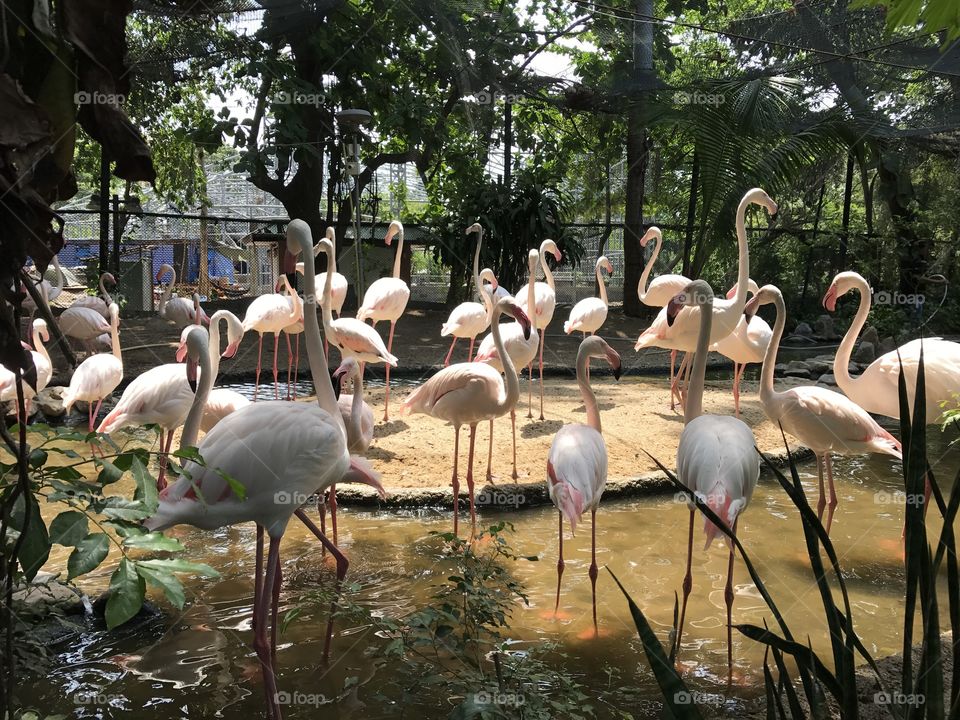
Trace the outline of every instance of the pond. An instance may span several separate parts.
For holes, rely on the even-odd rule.
[[[171,530],[187,547],[186,557],[216,567],[220,579],[184,578],[189,602],[180,614],[152,592],[150,597],[167,612],[140,624],[110,633],[95,625],[51,647],[57,662],[48,676],[22,686],[23,697],[44,710],[79,717],[120,717],[133,710],[138,719],[185,717],[259,717],[264,715],[262,684],[255,656],[250,646],[255,533],[252,525],[209,533],[185,527]],[[516,528],[503,534],[518,555],[540,558],[509,562],[510,573],[525,587],[530,604],[515,603],[508,634],[518,650],[549,642],[558,645],[549,657],[589,688],[614,688],[596,708],[599,717],[615,717],[614,704],[642,719],[659,717],[659,694],[623,597],[604,566],[616,573],[664,641],[672,620],[674,594],[680,592],[685,560],[687,508],[670,495],[602,504],[597,524],[599,638],[593,639],[589,580],[590,528],[587,516],[572,539],[567,528],[564,545],[566,563],[560,617],[553,617],[557,551],[557,516],[553,506],[480,515],[482,526],[506,519]],[[840,499],[831,534],[846,574],[858,634],[876,658],[900,650],[903,581],[901,532],[903,515],[899,462],[877,456],[836,459],[835,474]],[[450,573],[440,539],[430,533],[451,530],[451,512],[445,509],[371,511],[341,507],[340,545],[350,559],[348,599],[378,615],[398,616],[422,606]],[[327,615],[324,607],[309,608],[280,635],[277,662],[279,688],[302,701],[284,708],[285,717],[400,718],[402,708],[380,695],[393,671],[369,651],[386,644],[370,623],[343,620],[336,625],[330,666],[324,669],[321,658]],[[719,541],[705,552],[698,517],[693,566],[693,586],[680,660],[690,688],[731,711],[762,692],[762,647],[734,632],[735,686],[727,692],[724,588],[727,552]],[[829,652],[819,595],[810,571],[797,512],[771,476],[764,474],[750,506],[741,518],[739,535],[797,639],[809,637],[816,652]],[[283,544],[282,614],[312,590],[333,583],[333,565],[301,523],[292,522]],[[739,558],[735,566],[734,623],[762,624],[770,615]],[[960,465],[960,453],[931,427],[930,457],[942,487],[948,487]],[[422,707],[406,707],[409,717],[446,718],[460,699],[439,688],[423,691]],[[809,461],[800,465],[808,499],[816,499],[816,467]],[[93,594],[107,587],[110,561],[83,585]],[[357,684],[338,704],[319,709],[311,703],[343,694],[344,684]],[[47,569],[63,561],[67,553],[58,547]],[[937,513],[930,514],[929,528],[939,531]]]

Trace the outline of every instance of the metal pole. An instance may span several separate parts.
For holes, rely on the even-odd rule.
[[[101,146],[100,183],[100,206],[99,210],[100,216],[99,243],[99,266],[97,274],[105,272],[109,264],[109,243],[110,231],[109,210],[110,162],[106,155],[106,150]]]
[[[114,194],[111,198],[111,204],[113,215],[113,244],[111,262],[111,269],[118,281],[121,277],[120,268],[121,221],[118,195]]]

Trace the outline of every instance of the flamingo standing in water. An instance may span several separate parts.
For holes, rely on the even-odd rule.
[[[662,231],[656,226],[651,226],[641,238],[639,243],[644,249],[652,238],[656,240],[654,250],[645,266],[638,283],[638,296],[641,302],[650,307],[665,307],[673,297],[678,294],[690,283],[690,279],[682,275],[673,273],[659,275],[647,284],[652,269],[660,253],[662,245]],[[675,402],[681,400],[675,378],[675,365],[677,349],[670,349],[671,410],[675,409]],[[678,373],[682,371],[686,364],[681,362],[681,368]],[[650,346],[657,346],[654,342]]]
[[[751,203],[765,208],[771,216],[777,213],[777,205],[763,189],[755,188],[748,191],[740,201],[736,214],[736,232],[738,244],[738,275],[735,296],[730,299],[714,299],[712,308],[713,317],[710,342],[714,343],[733,332],[741,318],[747,298],[749,273],[749,257],[748,242],[745,227],[745,212]],[[700,306],[683,307],[678,316],[668,321],[666,308],[662,309],[652,324],[639,337],[634,350],[652,346],[689,352],[695,349],[698,335]],[[672,393],[679,388],[680,372],[672,382]],[[686,363],[688,373],[690,372],[689,363]]]
[[[521,322],[509,323],[502,331],[503,345],[513,364],[521,373],[523,367],[528,366],[536,356],[539,344],[538,330],[534,327],[528,333]],[[485,337],[478,349],[475,361],[488,363],[501,373],[505,370],[500,349],[492,333]],[[527,295],[527,307],[534,307],[534,279],[538,260],[540,256],[537,250],[530,250],[528,254],[528,270],[530,281],[524,288]],[[516,460],[516,435],[515,408],[511,408],[512,444],[513,456],[512,479],[518,479]],[[493,417],[489,419],[489,438],[487,476],[488,482],[492,480]],[[532,386],[532,373],[529,382]]]
[[[390,224],[385,237],[385,243],[389,246],[394,236],[398,237],[392,276],[376,280],[367,289],[362,303],[357,313],[357,318],[361,321],[371,320],[374,328],[380,320],[390,321],[390,328],[386,349],[391,354],[396,321],[402,316],[410,296],[410,288],[400,277],[400,269],[404,237],[403,225],[394,219]],[[390,369],[391,364],[387,363],[385,370],[386,375],[384,421],[389,421]]]
[[[755,438],[750,428],[738,418],[722,415],[702,414],[702,404],[708,348],[716,315],[712,289],[704,280],[692,281],[665,309],[669,323],[673,322],[684,308],[698,308],[699,333],[694,353],[689,390],[684,408],[684,427],[678,444],[676,464],[679,481],[705,503],[736,533],[739,516],[748,506],[759,477],[759,456],[755,449]],[[686,572],[683,582],[683,597],[676,643],[679,652],[688,598],[693,585],[691,571],[695,505],[689,502],[689,523]],[[724,593],[727,622],[728,681],[732,681],[732,608],[734,597],[732,581],[734,556],[734,545],[728,541],[729,551],[727,580]],[[709,519],[705,522],[706,550],[720,531]]]
[[[277,612],[281,579],[279,556],[280,543],[290,518],[295,514],[336,558],[338,593],[350,562],[309,519],[300,507],[308,496],[346,478],[370,485],[383,495],[379,480],[362,458],[350,458],[344,428],[326,366],[317,318],[315,276],[305,275],[305,343],[318,403],[258,402],[225,418],[205,436],[198,449],[204,465],[186,461],[183,475],[161,495],[158,512],[144,523],[150,530],[162,530],[178,524],[190,524],[206,530],[253,521],[258,525],[257,564],[254,587],[254,646],[263,670],[269,718],[280,720],[282,714],[278,700],[273,658],[276,651]],[[313,250],[307,223],[294,219],[287,227],[288,243],[296,243],[306,257]],[[203,411],[202,393],[198,392],[184,433],[194,433]],[[244,499],[235,496],[223,478],[226,473],[245,487]],[[262,571],[264,530],[270,538],[265,580]],[[332,609],[327,630],[324,658],[328,658],[333,628]]]
[[[911,341],[879,357],[856,378],[849,376],[849,363],[856,341],[869,315],[871,304],[871,293],[867,281],[859,274],[849,271],[840,273],[834,278],[823,299],[823,307],[831,312],[835,311],[837,300],[851,290],[858,290],[860,297],[858,311],[841,343],[834,360],[834,374],[838,385],[845,394],[870,413],[896,418],[900,416],[898,382],[901,364],[905,375],[910,411],[913,412],[917,371],[922,347],[924,370],[927,424],[938,423],[942,414],[941,403],[953,401],[960,386],[960,344],[937,338],[927,338]]]
[[[484,363],[475,362],[454,364],[442,369],[413,392],[402,405],[401,413],[423,413],[446,421],[454,426],[455,434],[452,481],[454,512],[454,534],[458,532],[459,481],[458,472],[459,438],[461,425],[467,424],[470,428],[467,480],[470,507],[471,523],[475,525],[475,507],[473,470],[476,429],[479,422],[496,418],[514,410],[520,394],[518,375],[510,355],[505,348],[501,335],[500,316],[505,313],[513,317],[523,333],[529,337],[531,333],[531,322],[522,309],[511,299],[501,299],[495,304],[491,324],[493,341],[503,362],[505,379],[496,369]]]
[[[195,322],[195,305],[185,298],[177,297],[171,297],[173,287],[176,283],[177,273],[170,264],[163,264],[158,271],[155,278],[159,284],[165,275],[170,274],[171,279],[164,289],[158,308],[158,316],[173,323],[180,329]],[[209,317],[201,310],[201,320],[203,324],[209,323]]]
[[[568,320],[564,324],[564,332],[568,335],[576,331],[586,334],[592,334],[599,330],[605,321],[608,313],[608,303],[606,287],[601,272],[603,270],[612,275],[614,268],[606,256],[599,256],[595,266],[595,273],[599,289],[599,297],[590,297],[582,299],[571,309]]]
[[[104,399],[113,393],[123,379],[123,366],[119,334],[119,306],[115,303],[111,303],[110,308],[111,345],[112,353],[99,353],[86,358],[75,370],[63,399],[64,408],[68,414],[77,401],[88,402],[88,432],[93,432],[95,423]]]
[[[258,356],[254,401],[258,398],[259,382],[262,364],[262,354],[263,334],[274,333],[273,372],[275,399],[279,398],[277,357],[279,346],[279,335],[285,328],[299,319],[301,314],[299,304],[294,298],[295,292],[290,285],[286,275],[281,275],[279,283],[286,289],[286,295],[277,292],[260,295],[248,306],[242,322],[244,333],[254,331],[259,335]]]
[[[564,568],[563,553],[563,518],[567,518],[573,533],[584,511],[591,511],[591,564],[589,570],[592,588],[594,633],[596,638],[598,631],[596,605],[596,583],[598,571],[596,561],[596,511],[607,480],[608,453],[601,431],[600,416],[596,398],[591,388],[587,371],[591,358],[605,359],[611,367],[616,379],[620,378],[621,364],[619,355],[598,335],[583,339],[579,348],[576,363],[577,380],[587,416],[587,424],[567,424],[560,429],[552,442],[547,461],[548,489],[550,497],[559,512],[559,557],[557,565],[558,578],[555,615],[559,608],[561,581]]]
[[[113,302],[112,298],[106,288],[107,281],[115,287],[117,283],[113,275],[108,272],[100,274],[98,286],[100,295],[82,295],[73,302],[70,307],[86,307],[94,310],[101,314],[105,319],[110,320],[110,306]]]
[[[902,459],[901,446],[898,440],[880,426],[862,407],[846,396],[819,386],[801,386],[791,388],[784,392],[775,392],[773,378],[777,355],[786,320],[786,310],[781,291],[774,285],[766,285],[747,303],[746,312],[752,316],[761,305],[772,304],[776,307],[776,319],[773,330],[773,336],[766,350],[761,374],[760,400],[769,419],[812,450],[817,457],[819,480],[818,517],[822,517],[825,501],[824,494],[823,466],[826,466],[830,497],[826,529],[829,534],[837,501],[832,472],[831,453],[850,455],[869,453],[887,454]]]
[[[554,256],[555,261],[559,263],[562,257],[560,250],[552,239],[546,239],[541,243],[538,254],[540,265],[544,272],[545,282],[536,281],[534,276],[529,277],[528,284],[533,284],[535,301],[531,304],[528,300],[529,294],[526,286],[519,289],[516,294],[520,307],[533,319],[535,328],[539,335],[540,420],[544,420],[543,409],[544,396],[543,377],[543,354],[546,330],[553,317],[556,305],[556,294],[554,277],[546,258],[548,252]],[[528,392],[528,418],[532,418],[532,399]],[[529,369],[532,384],[532,359]]]
[[[451,313],[441,329],[441,338],[452,334],[453,338],[444,362],[445,367],[449,365],[453,350],[459,338],[469,338],[470,344],[467,361],[472,359],[475,337],[489,328],[490,314],[493,303],[492,297],[498,286],[497,281],[491,270],[485,268],[482,274],[479,269],[479,260],[483,237],[483,228],[479,223],[475,223],[464,230],[467,235],[474,232],[478,235],[473,260],[473,274],[472,278],[475,290],[480,296],[482,304],[470,301],[459,304]],[[483,278],[489,280],[489,285],[482,283]]]
[[[47,324],[43,319],[37,318],[31,323],[33,348],[31,354],[36,373],[36,387],[32,387],[26,382],[22,383],[24,402],[24,407],[28,417],[33,398],[47,386],[52,378],[53,370],[51,359],[44,343],[49,341],[49,332]],[[0,365],[0,402],[17,402],[16,375],[4,367]],[[24,348],[29,349],[28,345],[24,344]]]
[[[772,330],[767,322],[758,316],[749,317],[743,316],[732,333],[711,345],[710,349],[720,353],[734,362],[733,393],[736,417],[740,417],[740,387],[743,373],[747,364],[754,363],[761,363],[772,336]],[[750,292],[755,295],[760,289],[751,278],[749,284]],[[736,286],[727,293],[727,299],[733,298],[736,290]]]

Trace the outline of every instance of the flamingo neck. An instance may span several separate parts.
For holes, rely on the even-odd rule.
[[[601,269],[601,265],[598,263],[595,270],[596,279],[598,284],[599,296],[605,306],[609,306],[608,300],[607,291]]]
[[[393,269],[393,278],[400,278],[400,270],[404,240],[404,233],[402,229],[397,234],[397,245]]]
[[[529,313],[531,321],[536,326],[535,320],[536,316],[536,294],[535,290],[536,278],[536,264],[530,267],[528,274],[527,295],[527,312]]]
[[[108,308],[113,301],[110,294],[106,289],[104,280],[106,275],[101,274],[99,281],[99,289],[103,299]]]
[[[491,321],[491,328],[494,344],[497,349],[504,371],[506,392],[503,403],[499,403],[497,407],[504,412],[514,408],[519,399],[520,393],[519,379],[515,367],[509,354],[503,344],[500,332],[500,316],[503,312],[495,307]]]
[[[545,244],[541,244],[539,256],[540,265],[544,272],[545,280],[551,290],[555,291],[555,283],[553,274],[546,260],[546,249]],[[530,285],[533,286],[535,278],[531,277]]]
[[[480,277],[479,264],[479,260],[481,251],[482,239],[482,229],[478,234],[477,242],[473,259],[473,278],[475,290],[480,296],[486,307],[486,302],[482,288],[482,282]]]
[[[857,312],[842,340],[835,357],[833,369],[835,378],[839,387],[849,394],[848,388],[853,389],[855,381],[849,374],[849,364],[855,344],[867,320],[871,307],[870,287],[863,278],[857,277],[855,286],[861,296]]]
[[[685,403],[684,416],[684,423],[687,424],[702,414],[702,406],[705,378],[705,373],[713,321],[712,302],[699,305],[700,325],[697,343],[691,371],[690,385]]]
[[[281,276],[281,281],[285,287],[287,297],[291,304],[291,314],[288,319],[290,324],[296,323],[300,318],[300,313],[299,296],[294,290],[285,274]],[[328,277],[331,275],[328,272]]]
[[[208,332],[209,332],[209,344],[212,349],[211,360],[211,373],[214,377],[214,382],[219,370],[220,354],[220,340],[221,336],[220,329],[220,321],[227,318],[218,311],[210,320]]]
[[[176,281],[176,271],[171,267],[170,271],[171,277],[170,283],[165,288],[160,301],[159,313],[162,315],[167,304],[172,294],[172,289]]]
[[[656,235],[654,251],[645,266],[638,283],[638,295],[641,302],[645,301],[649,276],[661,250],[662,240],[662,234],[658,233]]]
[[[353,395],[351,407],[351,430],[355,438],[360,438],[362,434],[362,414],[364,401],[363,398],[363,384],[362,375],[358,368],[353,380]]]
[[[579,389],[584,405],[587,417],[587,424],[599,432],[601,432],[601,424],[599,411],[597,401],[589,380],[587,374],[590,361],[590,355],[585,352],[579,352],[576,363],[576,372]]]
[[[332,285],[333,269],[335,260],[332,259],[335,253],[330,251],[325,245],[323,249],[327,256],[327,269],[324,280],[324,286],[322,290],[322,299],[321,308],[324,331],[327,336],[329,341],[332,337],[331,331],[333,320],[331,304],[332,300]],[[316,279],[314,275],[313,285],[315,286]],[[305,280],[305,291],[308,286]]]
[[[748,244],[745,226],[745,217],[746,209],[750,202],[745,198],[739,203],[736,214],[736,230],[738,246],[738,271],[737,288],[732,305],[733,310],[737,315],[741,314],[745,305],[749,288],[749,257]]]
[[[779,347],[785,326],[786,314],[785,306],[782,295],[774,294],[774,303],[776,310],[776,316],[772,336],[765,352],[761,372],[759,392],[761,403],[766,405],[773,400],[776,393],[774,386],[774,373]]]
[[[64,275],[57,255],[54,255],[52,259],[52,264],[54,265],[56,272],[56,283],[54,287],[58,294],[61,292],[64,286]]]
[[[43,343],[42,339],[39,332],[34,332],[33,335],[34,349],[50,364],[50,358],[47,350]]]
[[[111,341],[112,355],[122,363],[121,348],[119,336],[119,314],[111,312]]]
[[[215,378],[212,368],[209,346],[202,349],[199,360],[200,374],[196,393],[184,424],[179,447],[182,449],[186,447],[193,447],[197,445],[200,424],[204,413],[207,399]]]

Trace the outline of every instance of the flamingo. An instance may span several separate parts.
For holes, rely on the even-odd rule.
[[[26,383],[22,383],[24,402],[24,409],[29,417],[32,399],[47,386],[52,378],[53,370],[51,359],[44,343],[49,341],[49,332],[47,324],[43,319],[38,318],[32,321],[32,340],[34,348],[31,352],[32,359],[36,372],[36,384],[35,388]],[[0,365],[0,402],[17,402],[16,375],[4,367]],[[24,345],[25,349],[29,349],[29,345]],[[42,292],[46,292],[45,287]]]
[[[485,331],[489,326],[493,303],[491,296],[500,287],[491,268],[484,268],[478,275],[479,279],[490,281],[478,285],[483,303],[465,302],[458,305],[451,313],[441,329],[441,337],[452,335],[453,340],[444,361],[444,367],[448,367],[457,338],[469,338],[470,342],[467,361],[472,359],[476,335]]]
[[[705,311],[716,306],[711,288],[704,280],[697,280],[692,282],[666,306],[668,321],[675,320],[684,307],[699,309],[698,320],[700,325],[692,366],[690,385],[684,408],[684,427],[678,444],[676,464],[679,481],[705,503],[736,533],[739,516],[748,506],[759,477],[759,456],[755,449],[755,438],[749,427],[739,419],[724,415],[702,414],[702,403],[708,347],[717,313]],[[689,520],[686,573],[683,582],[683,597],[676,643],[679,652],[688,598],[693,585],[691,571],[695,505],[688,502]],[[727,627],[728,682],[732,681],[732,609],[734,597],[732,581],[733,575],[734,549],[732,542],[728,542],[729,550],[728,572],[724,595],[726,607]],[[706,550],[720,530],[711,522],[706,520],[704,529],[706,537]]]
[[[64,285],[64,275],[57,256],[55,254],[52,259],[52,264],[55,269],[56,279],[56,283],[52,284],[43,277],[36,283],[36,287],[47,304],[52,303],[62,292]],[[31,323],[37,309],[36,304],[28,293],[21,303],[21,308],[29,313]]]
[[[345,276],[337,272],[336,249],[335,231],[334,227],[328,227],[325,235],[334,247],[334,252],[329,261],[329,270],[333,275],[331,285],[331,291],[332,311],[339,317],[348,292],[348,282]],[[322,287],[326,284],[326,271],[316,275],[315,286]],[[304,262],[298,262],[295,267],[297,272],[302,274],[304,270]],[[319,254],[320,248],[319,243],[313,250],[314,255]],[[322,305],[323,299],[320,299]]]
[[[755,188],[748,191],[740,201],[736,214],[736,231],[738,243],[738,276],[735,296],[730,299],[714,299],[710,343],[716,342],[733,332],[739,321],[747,299],[749,270],[749,255],[745,224],[745,212],[751,203],[765,208],[771,216],[777,213],[777,205],[763,189]],[[666,307],[661,310],[651,325],[640,334],[634,350],[652,346],[688,352],[695,350],[698,335],[700,307],[690,306],[682,309],[677,317],[669,321]],[[678,390],[680,371],[672,382],[671,393]]]
[[[374,416],[371,408],[363,399],[363,379],[360,364],[352,357],[346,357],[335,371],[333,375],[334,379],[340,379],[341,393],[338,398],[338,406],[346,428],[348,448],[351,453],[362,454],[368,450],[373,440]],[[352,380],[353,384],[353,394],[343,394],[342,390],[346,383]]]
[[[63,399],[64,408],[68,414],[76,402],[83,401],[88,403],[88,432],[93,432],[95,423],[104,399],[113,393],[123,379],[123,366],[119,334],[119,306],[111,301],[109,313],[111,331],[110,335],[112,352],[95,354],[85,359],[75,370]]]
[[[263,670],[269,717],[281,720],[273,660],[276,648],[277,613],[281,576],[279,561],[280,542],[291,517],[296,515],[336,558],[338,594],[348,567],[348,560],[309,519],[300,507],[308,496],[346,478],[371,485],[383,496],[383,487],[364,459],[350,457],[346,445],[346,434],[327,371],[317,319],[315,276],[305,275],[306,314],[305,333],[306,348],[318,404],[271,401],[252,404],[224,419],[206,435],[197,449],[205,463],[185,462],[183,475],[161,495],[157,513],[144,523],[149,530],[162,530],[178,524],[190,524],[205,530],[254,521],[258,530],[257,567],[254,586],[254,646]],[[312,250],[309,226],[298,218],[287,226],[288,244],[296,243],[306,257]],[[184,434],[195,434],[203,410],[202,386],[191,408]],[[235,495],[223,478],[228,474],[245,488],[243,500]],[[263,531],[270,537],[265,580],[262,571]],[[328,658],[333,628],[332,612],[328,622],[324,658]],[[272,631],[268,637],[268,617],[272,619]]]
[[[71,305],[71,307],[86,307],[94,310],[101,314],[105,319],[110,320],[110,305],[114,302],[106,288],[105,283],[108,282],[116,287],[116,281],[113,275],[109,272],[105,272],[100,275],[98,286],[101,295],[90,295],[84,294],[77,298]]]
[[[522,368],[530,365],[536,356],[539,345],[538,331],[535,327],[528,332],[520,322],[508,324],[502,333],[503,341],[502,345],[506,350],[514,366],[522,372]],[[504,369],[500,347],[496,342],[496,337],[492,333],[485,337],[478,349],[475,361],[489,364],[502,373]],[[530,281],[524,288],[527,295],[527,307],[535,307],[535,297],[534,281],[537,265],[540,255],[537,250],[531,249],[528,254],[528,270]],[[516,433],[515,408],[511,408],[510,412],[512,429],[513,465],[511,478],[518,479],[516,460]],[[490,436],[489,440],[487,476],[488,482],[492,480],[493,417],[489,421]],[[532,385],[532,370],[529,383]]]
[[[596,583],[598,572],[596,561],[596,511],[607,480],[608,454],[602,434],[598,405],[587,372],[591,358],[605,359],[611,367],[616,379],[620,378],[621,364],[619,355],[598,335],[583,339],[579,348],[576,363],[577,378],[587,417],[587,423],[567,424],[560,429],[552,442],[547,461],[548,489],[550,497],[559,512],[559,557],[557,565],[558,578],[555,615],[559,608],[561,580],[564,568],[563,553],[563,520],[565,515],[573,533],[584,511],[589,509],[591,513],[591,563],[589,572],[592,588],[594,635],[598,634],[596,607]]]
[[[734,362],[733,393],[736,417],[740,417],[740,386],[746,365],[750,363],[761,363],[772,336],[772,330],[767,322],[758,316],[744,317],[739,320],[733,332],[729,335],[712,344],[710,349],[720,353]],[[758,285],[750,278],[749,289],[754,296],[759,290]],[[737,287],[733,287],[727,294],[728,299],[734,297]]]
[[[254,400],[258,398],[259,382],[262,364],[262,356],[263,334],[274,333],[273,372],[275,399],[279,398],[277,358],[279,346],[279,335],[284,328],[297,321],[301,315],[299,303],[293,300],[295,293],[285,275],[281,275],[278,285],[282,285],[286,290],[287,296],[277,292],[262,294],[253,300],[247,308],[242,323],[244,333],[254,331],[259,335],[258,356]]]
[[[304,326],[302,302],[298,294],[295,293],[287,299],[296,312],[298,319],[283,328],[283,332],[286,338],[288,362],[287,383],[287,399],[296,399],[296,385],[299,368],[300,335],[304,332]],[[295,352],[291,350],[290,336],[295,336]],[[291,368],[293,372],[292,393],[291,398]]]
[[[458,462],[460,429],[463,424],[470,425],[470,435],[467,476],[471,522],[475,526],[475,508],[473,466],[476,431],[479,422],[496,418],[514,410],[520,394],[519,380],[517,372],[509,353],[504,346],[499,320],[503,313],[511,315],[528,338],[531,333],[531,321],[520,307],[511,299],[501,299],[495,304],[491,324],[493,340],[503,361],[505,380],[496,369],[484,363],[475,362],[454,364],[442,369],[414,391],[402,404],[401,413],[423,413],[446,421],[454,426],[455,434],[452,481],[454,513],[454,534],[458,533],[458,515],[459,493]]]
[[[392,277],[382,278],[375,281],[367,288],[362,304],[358,310],[357,317],[360,321],[371,320],[374,328],[380,320],[390,321],[390,329],[386,349],[391,354],[396,321],[402,316],[410,296],[410,290],[407,284],[399,277],[404,237],[403,225],[394,219],[390,224],[385,237],[385,243],[389,246],[395,234],[398,238]],[[390,371],[390,364],[386,365],[385,403],[383,421],[389,421]]]
[[[785,305],[780,291],[775,285],[764,285],[747,305],[746,312],[753,315],[762,304],[773,304],[776,309],[776,319],[771,340],[764,355],[760,386],[760,399],[767,417],[814,452],[817,458],[819,482],[818,517],[822,517],[825,502],[824,493],[823,468],[825,464],[829,484],[830,500],[826,529],[829,534],[837,501],[833,480],[831,454],[852,455],[867,453],[880,453],[902,459],[900,442],[884,429],[857,403],[841,394],[818,386],[796,386],[784,392],[775,392],[773,378],[777,355],[786,320]]]
[[[870,413],[899,418],[900,413],[898,383],[901,364],[905,373],[909,405],[912,414],[916,389],[916,377],[922,347],[924,369],[927,425],[938,422],[942,413],[941,404],[954,399],[960,385],[960,344],[937,338],[917,339],[879,357],[856,378],[850,378],[848,367],[856,340],[862,330],[870,311],[871,299],[869,284],[861,275],[851,271],[839,273],[832,282],[823,299],[823,306],[830,312],[835,311],[837,299],[853,289],[859,291],[860,299],[857,313],[841,343],[834,360],[834,373],[837,383],[845,394]]]
[[[180,329],[195,321],[195,307],[188,299],[177,297],[171,297],[173,287],[176,283],[177,273],[170,264],[162,264],[154,279],[159,283],[168,272],[171,276],[170,282],[166,286],[161,297],[158,309],[158,316],[173,323]],[[209,323],[209,317],[201,310],[201,316],[203,324]]]
[[[534,284],[535,302],[528,302],[528,287],[521,287],[516,294],[522,308],[534,321],[539,335],[540,420],[544,420],[543,409],[544,394],[543,383],[543,357],[546,329],[553,317],[556,305],[556,295],[554,277],[546,259],[547,252],[553,254],[555,261],[560,262],[562,255],[555,242],[551,239],[546,239],[541,244],[539,250],[539,260],[545,276],[545,282],[536,281],[532,275],[527,284]],[[532,418],[532,402],[528,408],[528,418]],[[532,363],[529,368],[532,379]]]
[[[600,270],[605,269],[607,273],[613,275],[613,266],[605,256],[599,256],[595,266],[595,273],[599,288],[599,297],[590,297],[580,300],[570,311],[569,318],[564,324],[564,332],[569,335],[576,330],[585,334],[593,334],[602,326],[606,319],[608,311],[608,303],[605,283]]]
[[[72,307],[61,313],[57,320],[63,334],[75,340],[80,340],[89,353],[94,351],[94,345],[100,335],[111,332],[110,323],[97,311],[88,307]]]
[[[662,231],[656,226],[651,226],[640,240],[641,247],[645,248],[651,239],[656,239],[654,250],[645,266],[638,283],[638,296],[641,302],[652,307],[665,307],[671,299],[682,291],[691,282],[688,278],[679,274],[667,274],[659,275],[647,284],[650,273],[660,253],[662,242]],[[677,390],[674,372],[677,350],[670,349],[671,410],[675,409],[675,400],[680,400],[679,394]],[[682,362],[679,373],[683,371],[686,362]]]

